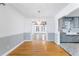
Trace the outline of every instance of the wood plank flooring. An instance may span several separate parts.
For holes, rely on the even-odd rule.
[[[54,42],[50,42],[42,41],[43,42],[39,41],[27,41],[29,42],[25,42],[22,44],[9,54],[7,55],[10,56],[70,56],[70,54],[62,48],[55,43]]]

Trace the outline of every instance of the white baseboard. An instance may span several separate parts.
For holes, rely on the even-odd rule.
[[[14,50],[19,46],[26,41],[32,41],[30,40],[24,40],[18,44],[13,48],[2,55],[2,56],[6,56]]]
[[[14,50],[23,43],[27,41],[33,41],[31,40],[24,40],[18,44],[13,48],[8,51],[1,56],[6,56]],[[51,41],[53,40],[49,40],[47,41]]]
[[[13,48],[2,55],[2,56],[6,56],[14,50],[23,43],[25,42],[23,41],[18,44]]]

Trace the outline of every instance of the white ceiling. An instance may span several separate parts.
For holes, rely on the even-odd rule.
[[[20,13],[26,17],[28,18],[32,18],[41,16],[48,17],[53,17],[64,8],[69,4],[67,3],[13,3],[9,5],[14,8]],[[40,10],[40,13],[36,12],[39,10]]]
[[[79,8],[73,11],[67,15],[69,17],[78,16],[79,18]]]

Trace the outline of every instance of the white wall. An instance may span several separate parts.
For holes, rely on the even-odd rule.
[[[26,18],[24,21],[24,32],[27,33],[31,33],[32,29],[32,18]]]
[[[47,23],[48,33],[55,33],[55,19],[53,18],[47,18]]]
[[[24,22],[25,18],[18,12],[17,11],[17,10],[8,5],[4,6],[0,6],[0,55],[4,55],[3,54],[5,55],[9,50],[13,48],[18,44],[24,40],[24,34],[23,36],[24,30]],[[21,33],[22,33],[22,34],[21,35]],[[18,35],[17,36],[17,34],[18,34]]]
[[[7,5],[5,6],[0,6],[0,37],[8,36],[16,34],[23,33],[24,31],[24,20],[25,18],[21,15],[14,9]]]
[[[75,10],[68,14],[67,16],[71,16],[71,17],[75,16],[79,16],[79,8]]]
[[[47,22],[47,32],[50,33],[55,33],[55,22],[54,18],[46,18]],[[26,18],[24,23],[25,25],[24,26],[26,34],[27,33],[31,33],[32,29],[32,19],[34,18],[27,18],[27,20]]]
[[[6,7],[0,6],[0,37],[8,36],[16,34],[22,33],[26,32],[24,33],[31,33],[32,27],[32,19],[35,19],[33,18],[25,18],[18,12],[16,12],[18,11],[10,6],[4,6]],[[54,18],[46,18],[47,22],[47,25],[48,31],[46,32],[51,33],[55,33],[55,22]]]

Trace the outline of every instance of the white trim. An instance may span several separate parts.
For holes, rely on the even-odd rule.
[[[6,56],[14,50],[23,43],[27,41],[33,41],[31,40],[24,40],[18,44],[14,47],[2,55],[2,56]],[[46,40],[49,41],[53,41],[51,40]]]
[[[25,40],[23,41],[18,44],[13,48],[8,51],[1,56],[6,56],[14,50],[23,43],[25,42]]]
[[[14,50],[19,46],[26,41],[32,41],[30,40],[24,40],[18,44],[14,47],[2,55],[2,56],[6,56]]]

